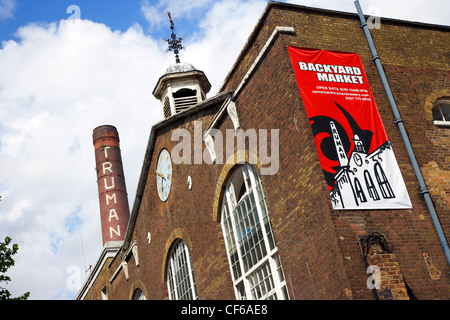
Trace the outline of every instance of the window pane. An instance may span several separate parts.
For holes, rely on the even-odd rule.
[[[450,102],[441,102],[439,105],[440,108],[443,115],[445,121],[450,121]]]
[[[171,265],[169,263],[168,274],[168,284],[169,298],[171,299],[175,299],[175,287],[173,278],[173,274]]]
[[[274,261],[275,259],[278,275],[281,281],[284,281],[284,276],[282,270],[280,261],[278,256],[277,254],[274,258]]]
[[[258,299],[265,298],[268,293],[272,294],[275,292],[270,292],[275,289],[273,280],[270,268],[268,261],[258,269],[251,274],[249,278],[250,281],[251,291],[254,299]]]
[[[264,258],[267,253],[266,246],[264,242],[263,232],[260,224],[257,210],[250,198],[253,197],[252,192],[251,192],[245,196],[238,205],[235,210],[240,214],[235,214],[235,220],[238,224],[237,229],[240,252],[243,259],[245,272],[251,268]]]
[[[172,299],[185,300],[196,299],[196,290],[192,267],[191,266],[189,251],[185,242],[181,240],[173,247],[170,257],[167,273],[167,283],[169,294],[169,298]]]
[[[432,112],[433,116],[433,120],[443,121],[441,120],[443,120],[442,115],[438,104],[437,106],[433,107]]]
[[[266,217],[264,220],[265,228],[267,231],[267,236],[269,244],[270,250],[273,250],[275,247],[275,242],[274,238],[271,224],[269,219],[266,215]]]
[[[246,298],[246,296],[244,284],[242,280],[241,282],[239,282],[236,286],[238,294],[238,299],[241,300],[245,300]]]

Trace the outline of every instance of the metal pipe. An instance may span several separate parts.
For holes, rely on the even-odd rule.
[[[408,136],[402,119],[391,90],[379,57],[377,52],[365,18],[358,0],[355,0],[355,4],[361,23],[361,27],[365,34],[373,57],[372,58],[377,68],[395,118],[394,122],[398,127],[406,148],[420,187],[420,193],[424,198],[435,228],[447,259],[449,266],[450,264],[450,250],[438,217],[433,204],[430,194],[423,177]]]

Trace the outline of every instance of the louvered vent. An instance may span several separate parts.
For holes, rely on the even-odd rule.
[[[196,90],[184,89],[182,89],[173,94],[175,106],[175,110],[177,114],[197,104],[198,102],[197,97]]]

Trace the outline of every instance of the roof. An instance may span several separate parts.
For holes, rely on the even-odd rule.
[[[167,82],[176,80],[176,81],[188,79],[196,79],[199,83],[202,89],[205,93],[209,92],[211,88],[211,84],[206,76],[203,71],[197,70],[192,64],[184,62],[186,63],[179,63],[171,65],[167,68],[165,73],[159,78],[152,93],[159,100],[165,89]]]
[[[192,71],[197,69],[191,64],[187,62],[183,62],[185,63],[179,63],[173,64],[168,67],[165,72],[165,74],[174,73]]]

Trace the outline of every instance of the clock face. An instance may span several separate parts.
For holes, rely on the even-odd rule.
[[[156,182],[158,194],[161,200],[162,201],[166,201],[169,197],[172,181],[172,164],[169,152],[165,149],[162,149],[159,155],[157,163],[156,172]]]
[[[355,163],[359,166],[361,166],[363,161],[360,155],[356,153],[354,157]]]

